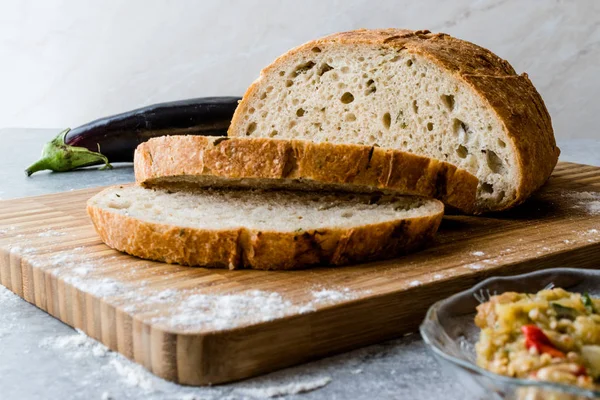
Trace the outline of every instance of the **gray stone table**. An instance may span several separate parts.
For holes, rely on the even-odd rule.
[[[118,354],[108,351],[100,345],[19,298],[0,286],[0,400],[56,399],[167,399],[179,400],[214,399],[249,399],[262,398],[279,393],[290,399],[460,399],[469,398],[459,383],[441,369],[427,352],[417,333],[395,340],[233,384],[209,388],[193,388],[176,385],[157,378]],[[86,170],[60,174],[42,172],[28,178],[23,173],[24,168],[38,157],[42,145],[59,130],[2,129],[0,135],[0,198],[7,199],[133,181],[131,165],[118,165],[111,171]],[[591,139],[561,142],[562,160],[600,165],[600,141]],[[323,386],[304,394],[290,394],[303,387]]]

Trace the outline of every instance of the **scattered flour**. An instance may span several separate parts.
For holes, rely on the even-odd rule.
[[[106,346],[87,336],[84,332],[77,330],[77,333],[72,335],[55,337],[49,337],[44,339],[39,343],[39,347],[44,348],[50,348],[64,352],[73,359],[80,359],[89,355],[90,353],[97,357],[105,357],[110,351]]]
[[[600,192],[567,192],[562,195],[576,201],[576,205],[573,206],[573,208],[584,209],[587,213],[591,215],[595,215],[600,214]]]
[[[68,275],[60,277],[64,282],[80,290],[90,294],[96,297],[102,298],[119,295],[127,292],[128,286],[116,280],[109,278],[102,278],[98,279]]]
[[[289,314],[295,309],[290,301],[283,298],[279,293],[253,290],[230,295],[216,294],[193,294],[184,299],[171,310],[170,315],[152,318],[152,323],[164,324],[181,328],[198,329],[206,327],[211,327],[216,330],[224,330],[236,327],[242,321],[253,323],[272,320]]]
[[[341,290],[331,289],[323,289],[315,290],[311,291],[312,300],[305,304],[301,305],[297,308],[298,313],[305,313],[315,311],[318,305],[328,305],[358,298],[359,294],[367,294],[372,292],[371,290],[356,292],[352,292],[348,287]]]
[[[335,304],[340,302],[357,298],[360,292],[353,292],[348,287],[341,290],[329,289],[319,289],[311,292],[312,299],[305,303],[295,304],[278,293],[258,290],[253,290],[230,294],[216,294],[192,293],[170,289],[161,292],[152,296],[140,298],[141,306],[145,307],[166,304],[172,305],[168,315],[162,315],[151,319],[152,323],[162,324],[176,327],[182,329],[201,329],[226,330],[242,325],[269,321],[296,313],[314,312],[319,305]],[[125,307],[125,311],[130,312],[140,307],[140,303],[134,301],[132,305]]]
[[[16,229],[16,227],[11,225],[6,227],[0,228],[0,234],[5,234]]]
[[[10,251],[11,253],[16,254],[22,255],[27,254],[27,255],[31,254],[35,254],[37,251],[37,249],[29,247],[13,246],[11,246]]]
[[[82,265],[72,269],[72,272],[78,275],[84,276],[88,274],[91,270],[92,269],[88,266]]]
[[[599,231],[596,229],[591,229],[587,231],[589,232],[587,233],[593,234],[597,234]]]
[[[55,253],[51,256],[31,257],[29,261],[35,266],[51,267],[46,270],[73,287],[99,298],[113,297],[123,304],[123,311],[130,313],[140,312],[148,314],[148,322],[160,324],[180,329],[195,330],[209,329],[218,330],[226,330],[240,326],[269,321],[290,315],[315,311],[320,306],[333,304],[357,298],[361,294],[369,291],[354,292],[347,288],[318,288],[307,293],[309,300],[294,303],[279,293],[255,290],[226,294],[221,293],[213,294],[191,289],[187,290],[166,289],[157,293],[149,290],[145,282],[131,279],[121,280],[106,277],[102,278],[93,276],[101,267],[100,262],[92,259],[83,251],[83,246]],[[160,314],[156,312],[162,306],[168,307],[169,312]],[[165,271],[165,279],[170,277],[169,271]]]
[[[58,252],[48,259],[40,259],[33,257],[29,260],[34,266],[54,267],[49,272],[53,275],[58,277],[65,282],[80,290],[100,298],[112,296],[125,293],[130,294],[131,286],[110,278],[92,278],[88,276],[94,269],[98,268],[99,264],[89,260],[88,256],[82,251],[84,247],[77,247],[69,250]],[[139,282],[135,285],[141,287]]]
[[[224,393],[218,389],[198,388],[189,388],[165,381],[153,375],[141,366],[112,351],[93,339],[86,336],[83,332],[79,330],[74,334],[43,339],[39,344],[39,347],[53,349],[61,356],[76,360],[80,360],[90,355],[107,361],[98,371],[114,371],[118,376],[119,381],[129,387],[139,389],[147,396],[152,396],[156,394],[169,394],[165,398],[181,400],[246,399],[258,399],[278,397],[303,393],[322,388],[331,382],[333,378],[326,376],[321,376],[308,379],[299,379],[297,374],[289,375],[282,381],[270,379],[253,382],[249,381],[238,384]],[[108,391],[101,394],[101,400],[110,400],[115,399]]]
[[[124,361],[117,358],[111,359],[109,364],[114,368],[121,378],[122,382],[131,387],[137,387],[147,392],[151,392],[155,390],[150,373],[145,370],[142,366],[128,361]]]
[[[485,254],[484,252],[480,251],[475,251],[470,253],[472,254],[470,255],[477,256],[484,256]]]
[[[436,280],[441,279],[445,276],[443,274],[437,273],[438,274],[434,274],[433,277]]]
[[[175,400],[215,400],[215,398],[211,396],[206,396],[198,395],[191,393],[180,395],[173,399]],[[239,400],[231,396],[219,396],[219,400]]]
[[[474,270],[479,270],[485,267],[484,266],[484,265],[476,263],[474,263],[466,265],[466,269],[467,268]]]
[[[11,301],[10,302],[18,301],[21,299],[20,298],[8,289],[3,286],[0,285],[0,304],[7,302]]]
[[[256,388],[250,388],[236,389],[236,392],[242,395],[249,396],[255,398],[271,398],[297,394],[309,392],[323,387],[329,384],[333,380],[329,377],[325,376],[323,377],[319,377],[308,380],[289,383],[281,385]]]
[[[409,283],[410,288],[411,287],[414,287],[419,286],[423,283],[422,282],[418,280],[414,280]]]
[[[315,302],[324,303],[334,303],[355,298],[356,296],[355,294],[351,293],[349,288],[344,288],[343,291],[340,291],[328,289],[322,289],[317,291],[313,291],[312,294]]]
[[[63,356],[76,360],[82,359],[91,355],[98,358],[105,358],[109,361],[106,366],[110,367],[116,371],[122,382],[128,386],[134,387],[138,387],[147,392],[154,391],[153,382],[154,379],[158,380],[141,366],[126,359],[121,355],[112,351],[99,342],[89,337],[82,331],[76,329],[76,333],[70,335],[46,338],[40,341],[39,348],[47,348],[55,350]],[[107,392],[102,393],[102,399],[112,399],[112,396]]]
[[[65,236],[66,234],[65,232],[53,230],[52,229],[38,233],[37,237],[54,237]]]
[[[354,374],[360,374],[364,371],[363,370],[359,368],[359,369],[352,370],[351,373]]]

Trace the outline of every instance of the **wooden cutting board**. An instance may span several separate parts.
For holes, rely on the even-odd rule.
[[[141,260],[109,249],[97,237],[85,211],[85,201],[100,189],[90,189],[0,202],[0,282],[19,296],[140,364],[164,379],[191,385],[215,384],[237,380],[394,337],[416,329],[428,306],[435,301],[464,289],[491,275],[519,273],[549,267],[596,267],[600,251],[600,168],[561,162],[547,185],[525,205],[505,213],[482,217],[446,216],[434,245],[426,250],[399,259],[356,266],[285,272],[211,270],[176,266]]]

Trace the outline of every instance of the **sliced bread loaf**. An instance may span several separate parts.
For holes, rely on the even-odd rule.
[[[557,161],[559,150],[556,146],[550,118],[543,101],[526,74],[517,75],[509,63],[483,48],[444,34],[394,29],[362,30],[336,34],[304,44],[281,56],[262,71],[259,78],[250,86],[235,113],[228,134],[232,136],[245,136],[306,139],[317,142],[350,143],[373,145],[405,151],[448,162],[478,177],[477,210],[481,212],[506,209],[522,202],[548,179]]]
[[[237,138],[194,136],[166,136],[152,139],[137,147],[134,159],[136,181],[146,187],[172,187],[176,186],[292,189],[297,190],[334,190],[348,192],[384,191],[438,198],[445,203],[468,213],[474,211],[478,181],[475,176],[448,163],[400,151],[369,146],[348,144],[316,143],[307,141],[259,138]]]
[[[280,191],[226,190],[209,189],[183,192],[145,189],[138,186],[119,186],[106,189],[89,200],[87,210],[101,239],[110,247],[142,258],[193,266],[268,269],[291,269],[317,265],[340,265],[394,257],[421,246],[433,236],[439,226],[443,213],[443,204],[439,201],[410,196],[383,196],[379,195],[335,194]]]

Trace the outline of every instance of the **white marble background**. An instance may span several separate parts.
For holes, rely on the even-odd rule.
[[[99,117],[158,102],[200,96],[241,94],[263,67],[279,54],[300,43],[332,32],[363,27],[402,27],[446,32],[489,48],[510,61],[518,72],[528,72],[545,99],[552,116],[557,136],[562,139],[577,137],[600,138],[597,120],[600,109],[600,0],[316,0],[126,0],[0,0],[0,127],[73,127]]]

